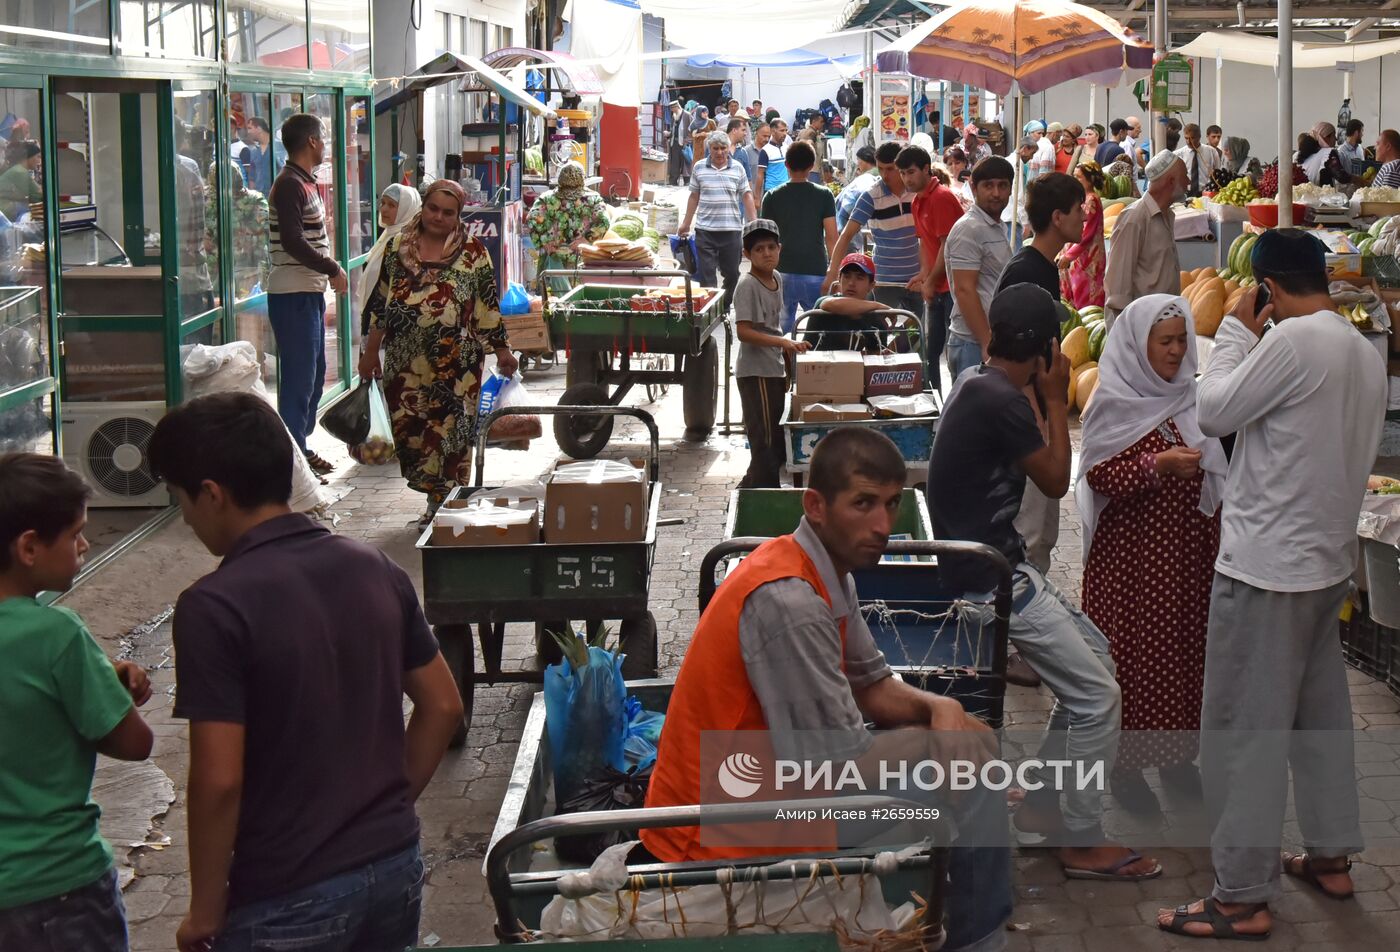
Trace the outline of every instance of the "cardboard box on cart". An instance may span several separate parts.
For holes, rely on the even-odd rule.
[[[799,397],[816,396],[843,396],[864,394],[865,372],[862,356],[859,351],[810,351],[795,357],[796,375],[795,390]]]
[[[595,460],[557,466],[549,479],[545,492],[544,542],[549,543],[608,543],[641,541],[646,538],[648,509],[647,473],[628,463],[612,460]]]
[[[923,388],[923,362],[917,353],[897,353],[864,356],[864,395],[869,396],[882,396],[886,395],[903,396],[919,393]]]
[[[800,406],[798,417],[804,423],[841,422],[871,419],[873,414],[869,406],[856,400],[842,398],[839,402],[823,400]]]
[[[445,501],[434,517],[430,541],[435,546],[527,545],[540,542],[539,499],[532,496],[515,496],[503,494],[498,496],[455,498]]]

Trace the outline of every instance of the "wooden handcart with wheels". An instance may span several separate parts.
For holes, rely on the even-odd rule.
[[[714,428],[721,370],[716,332],[725,322],[726,301],[719,290],[707,299],[697,296],[689,272],[623,269],[587,271],[589,277],[684,278],[684,295],[673,298],[647,297],[655,288],[642,285],[580,284],[552,302],[544,281],[544,306],[554,348],[567,351],[566,388],[559,401],[561,406],[617,406],[636,384],[653,388],[677,383],[683,387],[685,434],[688,440],[703,440]],[[560,448],[574,459],[594,458],[606,445],[612,432],[613,416],[599,414],[556,415],[553,428]],[[542,276],[580,276],[583,272],[551,269]]]
[[[487,436],[494,422],[508,415],[550,416],[587,410],[610,417],[624,415],[639,418],[649,430],[648,480],[649,488],[645,539],[639,542],[468,546],[433,546],[429,527],[416,543],[423,562],[423,609],[459,686],[464,708],[464,724],[453,744],[460,747],[472,715],[474,686],[479,683],[542,683],[544,664],[558,660],[559,652],[548,632],[574,631],[573,622],[583,621],[591,637],[609,620],[617,620],[625,679],[654,678],[658,665],[657,623],[648,609],[650,573],[654,561],[660,498],[658,429],[651,415],[642,409],[617,407],[510,407],[491,412],[478,426],[474,485],[454,489],[448,500],[465,498],[486,487],[484,471]],[[540,667],[503,672],[501,664],[506,623],[534,623],[536,651]],[[472,630],[480,642],[484,670],[477,672]]]

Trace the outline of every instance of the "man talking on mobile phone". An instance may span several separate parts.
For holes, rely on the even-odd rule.
[[[1356,564],[1356,522],[1381,435],[1387,395],[1386,365],[1378,353],[1334,308],[1329,292],[1324,246],[1307,231],[1283,229],[1262,234],[1252,253],[1252,266],[1269,303],[1257,308],[1257,291],[1248,291],[1216,332],[1214,351],[1199,381],[1199,423],[1207,437],[1238,432],[1222,506],[1222,534],[1210,604],[1202,718],[1201,771],[1209,814],[1216,819],[1211,841],[1216,884],[1209,898],[1159,913],[1159,927],[1178,934],[1222,938],[1267,936],[1273,923],[1268,903],[1279,895],[1281,871],[1338,900],[1353,895],[1349,855],[1362,850],[1349,695],[1336,622]],[[1304,853],[1279,855],[1290,766]]]

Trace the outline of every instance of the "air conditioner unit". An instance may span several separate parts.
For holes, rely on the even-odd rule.
[[[62,405],[62,437],[65,462],[85,479],[94,492],[88,506],[100,508],[166,507],[172,502],[166,488],[152,473],[147,455],[147,448],[157,423],[167,410],[163,402],[75,402]]]

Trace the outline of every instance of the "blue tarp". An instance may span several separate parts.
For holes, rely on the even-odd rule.
[[[804,67],[857,62],[860,58],[858,54],[837,59],[809,50],[799,48],[783,52],[768,54],[756,54],[751,56],[729,57],[719,54],[704,54],[688,57],[685,63],[694,68],[765,68]]]

